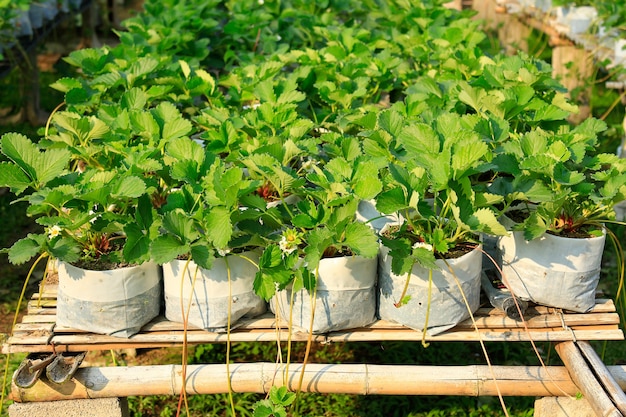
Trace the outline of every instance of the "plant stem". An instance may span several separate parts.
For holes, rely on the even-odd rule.
[[[429,320],[431,307],[432,295],[432,284],[433,270],[429,268],[428,286],[427,303],[427,310],[426,310],[424,326],[422,332],[422,339],[421,343],[424,348],[427,348],[430,344],[426,342],[426,338]]]
[[[230,342],[231,331],[232,309],[232,289],[231,270],[228,261],[227,257],[224,257],[225,264],[226,264],[229,293],[228,295],[229,299],[228,303],[227,320],[227,332],[226,355],[226,367],[228,387],[229,392],[228,393],[232,416],[235,417],[236,414],[233,396],[232,381],[231,379],[230,366],[231,340]]]

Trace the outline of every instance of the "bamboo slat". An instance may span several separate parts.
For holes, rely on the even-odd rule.
[[[564,342],[556,345],[556,350],[569,372],[572,379],[579,388],[594,411],[598,416],[615,417],[622,417],[622,415],[613,403],[597,379],[574,342]]]
[[[626,415],[626,395],[623,390],[619,385],[590,344],[586,342],[581,341],[576,343],[576,345],[594,373],[598,380],[617,408],[622,414]]]
[[[90,333],[75,329],[56,326],[56,286],[48,285],[43,292],[34,294],[30,301],[27,313],[16,327],[2,348],[3,353],[26,352],[76,351],[179,346],[185,342],[194,344],[205,343],[244,342],[272,342],[278,339],[285,341],[289,338],[286,321],[277,322],[276,318],[269,313],[259,317],[241,320],[230,334],[210,332],[190,326],[185,333],[183,324],[168,321],[162,317],[157,318],[143,328],[141,332],[128,339],[124,339]],[[502,312],[489,306],[483,306],[475,312],[477,332],[471,319],[466,320],[448,331],[437,335],[426,335],[426,341],[551,341],[558,342],[572,340],[621,340],[625,337],[619,327],[620,320],[611,299],[598,299],[593,310],[585,314],[566,312],[557,309],[535,306],[526,311],[524,323],[510,319]],[[321,343],[355,341],[422,341],[422,332],[413,330],[396,323],[380,320],[367,327],[313,336],[312,341]],[[292,341],[306,341],[309,337],[306,332],[294,330],[291,336]],[[277,324],[280,330],[277,336]]]

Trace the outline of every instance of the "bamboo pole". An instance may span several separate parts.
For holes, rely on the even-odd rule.
[[[622,415],[613,403],[606,393],[604,389],[597,380],[575,343],[570,341],[557,344],[555,348],[569,372],[572,379],[578,387],[594,411],[598,416],[609,417],[622,417]]]
[[[553,366],[544,368],[536,366],[495,366],[491,368],[497,380],[497,386],[489,367],[483,365],[453,366],[338,364],[306,364],[302,392],[341,393],[364,395],[438,395],[497,396],[497,388],[506,396],[553,396],[576,395],[578,389],[564,366]],[[24,389],[12,385],[12,399],[21,402],[155,395],[179,395],[183,385],[181,379],[182,371],[180,365],[156,365],[151,366],[117,367],[96,367],[80,368],[71,380],[63,384],[55,385],[41,379],[30,388]],[[271,363],[242,363],[230,365],[232,389],[236,392],[266,393],[274,385],[287,385],[292,390],[297,390],[302,364],[291,364],[287,381],[283,380],[284,366]],[[226,364],[208,364],[204,365],[188,365],[187,370],[186,392],[190,394],[212,394],[228,392]],[[622,378],[626,378],[626,370],[620,369],[617,373]]]
[[[597,377],[599,381],[603,386],[611,399],[622,414],[626,415],[626,395],[622,389],[604,364],[593,348],[588,342],[581,341],[576,343],[579,349],[584,357],[590,365]]]

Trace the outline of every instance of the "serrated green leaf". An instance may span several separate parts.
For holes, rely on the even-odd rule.
[[[270,391],[270,399],[274,404],[279,405],[286,407],[290,405],[294,402],[296,398],[296,394],[294,392],[290,392],[286,386],[282,386],[278,387],[274,385]]]
[[[171,235],[162,235],[152,241],[150,247],[150,253],[153,260],[160,265],[171,261],[182,255],[188,254],[190,249],[189,245],[183,242]]]
[[[187,120],[182,118],[178,118],[166,122],[163,128],[162,137],[164,140],[168,141],[176,138],[185,137],[191,133],[193,129],[191,122]]]
[[[195,75],[199,77],[210,87],[210,91],[207,92],[211,95],[215,89],[215,84],[216,86],[215,80],[207,71],[200,69],[199,69],[195,71]]]
[[[66,77],[63,77],[52,83],[50,87],[58,91],[65,93],[73,89],[78,89],[82,87],[81,83],[78,79]]]
[[[148,100],[147,94],[142,90],[138,88],[132,88],[123,94],[121,101],[121,105],[123,109],[132,110],[139,110],[144,108]]]
[[[126,235],[126,240],[123,249],[123,256],[126,261],[132,263],[139,263],[146,261],[150,258],[150,239],[144,232],[138,224],[134,223],[130,223],[124,226],[124,231]]]
[[[478,140],[471,140],[467,141],[464,141],[455,146],[451,156],[451,162],[454,173],[454,178],[458,180],[467,173],[467,171],[477,167],[478,165],[488,152],[488,146],[485,142]]]
[[[196,264],[205,269],[210,270],[212,266],[213,262],[215,258],[212,249],[204,242],[199,242],[192,245],[190,253],[192,258]]]
[[[415,123],[404,128],[398,137],[398,141],[406,150],[410,158],[425,154],[438,154],[441,147],[439,137],[433,128],[424,123]]]
[[[41,252],[42,248],[41,244],[31,237],[30,236],[21,239],[14,243],[8,251],[8,257],[10,262],[15,265],[20,265],[28,261]]]
[[[254,409],[253,417],[276,417],[274,413],[274,411],[269,400],[260,400],[256,405]]]
[[[142,111],[130,111],[130,120],[134,131],[140,136],[152,139],[158,138],[160,133],[160,129],[158,124],[154,117],[148,112]]]
[[[274,90],[273,83],[272,79],[266,79],[261,82],[255,87],[254,92],[260,101],[264,103],[276,104],[276,96]]]
[[[380,193],[376,200],[376,209],[380,212],[384,214],[389,214],[401,211],[408,208],[408,203],[406,195],[404,191],[400,188],[393,188],[393,189]]]
[[[188,63],[182,59],[178,61],[182,71],[185,78],[189,78],[189,76],[191,73],[191,69]]]
[[[148,57],[141,57],[134,61],[131,65],[127,73],[127,80],[129,87],[132,87],[137,79],[150,74],[154,72],[158,68],[159,63],[156,58]]]
[[[89,94],[87,92],[84,88],[71,88],[65,95],[65,101],[67,105],[77,105],[82,104],[88,102],[89,98]]]
[[[470,106],[479,113],[482,112],[483,108],[482,103],[485,98],[487,94],[483,89],[475,88],[464,82],[465,83],[461,83],[461,90],[458,96],[461,101],[466,104]]]
[[[473,213],[469,219],[464,219],[464,222],[473,230],[474,230],[489,234],[502,236],[507,234],[506,228],[498,221],[497,217],[493,211],[487,208],[480,208]]]
[[[536,110],[533,119],[535,121],[548,121],[563,120],[570,116],[570,112],[562,109],[554,105],[545,105],[547,106],[542,106]]]
[[[71,155],[70,151],[66,149],[51,149],[41,152],[38,147],[25,136],[17,133],[6,133],[0,140],[0,148],[2,152],[18,166],[23,170],[25,174],[31,178],[32,184],[35,188],[61,176],[64,172],[70,161]]]
[[[377,256],[379,248],[378,240],[372,229],[368,226],[359,222],[355,222],[347,225],[345,229],[345,240],[341,243],[351,249],[356,254],[368,258],[372,258]]]
[[[144,194],[146,191],[146,184],[141,178],[134,176],[123,177],[119,182],[118,181],[112,189],[112,195],[116,197],[137,198]]]
[[[31,185],[32,183],[31,179],[26,175],[22,169],[15,165],[4,162],[0,164],[0,187],[9,187],[14,194],[19,195]]]
[[[413,249],[412,254],[413,259],[421,266],[427,269],[438,270],[440,269],[438,264],[436,263],[436,259],[433,251],[422,247],[417,248]],[[438,249],[442,249],[439,251],[443,253],[447,252],[447,247],[445,244],[444,247]],[[444,240],[439,240],[442,242]],[[437,247],[434,248],[437,250]]]
[[[233,226],[230,218],[230,214],[229,210],[223,207],[212,207],[206,218],[206,224],[207,228],[206,233],[216,247],[222,249],[227,247],[233,232]]]

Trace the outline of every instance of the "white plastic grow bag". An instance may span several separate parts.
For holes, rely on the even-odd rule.
[[[407,277],[407,274],[401,276],[394,274],[391,270],[392,259],[387,248],[382,246],[379,265],[379,315],[381,319],[392,321],[423,332],[425,325],[427,334],[435,335],[451,328],[462,321],[470,317],[469,311],[475,312],[480,304],[481,273],[482,265],[482,253],[478,248],[458,258],[446,260],[454,274],[450,270],[443,260],[435,261],[440,269],[432,271],[432,283],[428,323],[426,323],[426,317],[429,306],[428,298],[429,276],[429,270],[419,265],[415,265],[411,273],[407,295],[411,297],[407,304],[395,307],[400,300]],[[461,289],[457,283],[458,279]],[[466,305],[463,295],[467,301]]]
[[[311,328],[311,317],[313,313],[313,307],[311,297],[308,291],[303,289],[293,294],[293,306],[290,306],[292,295],[291,287],[277,293],[270,302],[270,307],[274,313],[278,312],[282,320],[288,323],[291,309],[292,326],[301,330],[314,333],[323,333],[361,327],[371,324],[376,320],[376,303],[377,259],[357,256],[348,256],[344,257],[325,258],[320,261],[317,282],[315,309]]]
[[[128,338],[139,331],[143,326],[159,314],[162,298],[161,269],[156,263],[145,263],[141,265],[104,271],[94,271],[81,269],[61,261],[58,268],[59,280],[57,299],[57,325],[96,333]]]
[[[259,258],[258,252],[247,251],[240,255],[232,254],[224,258],[215,259],[210,270],[199,268],[192,260],[185,270],[186,260],[175,260],[163,265],[165,306],[165,315],[168,320],[183,323],[184,319],[183,313],[188,316],[188,324],[211,331],[222,332],[228,329],[228,313],[230,304],[230,319],[231,329],[243,316],[252,317],[265,313],[267,306],[265,302],[253,292],[253,284]],[[228,276],[228,269],[230,269],[230,283]]]
[[[511,234],[500,238],[498,245],[502,260],[503,281],[515,296],[543,305],[579,312],[588,312],[595,304],[595,294],[600,275],[601,263],[606,237],[606,232],[602,236],[584,239],[563,237],[547,234],[531,241],[525,239],[522,232],[511,232]]]

